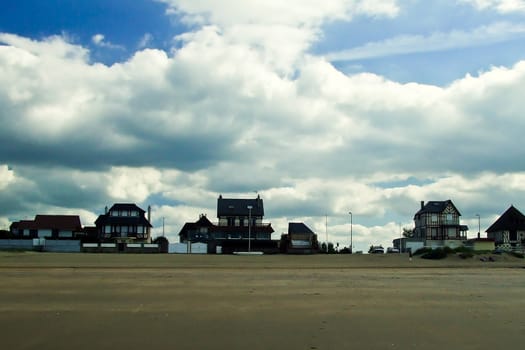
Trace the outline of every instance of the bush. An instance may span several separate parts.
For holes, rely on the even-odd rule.
[[[469,252],[471,251],[467,252],[463,252],[459,253],[459,257],[462,259],[472,258],[474,256],[473,252]]]
[[[510,251],[512,252],[509,252],[509,254],[517,258],[519,258],[523,259],[525,257],[523,253],[514,251]]]
[[[447,250],[440,248],[436,248],[438,249],[431,250],[421,256],[422,258],[427,259],[438,260],[447,257]]]
[[[413,253],[414,256],[421,255],[428,253],[429,253],[433,250],[430,248],[422,247],[424,248],[421,248],[417,250]]]
[[[475,250],[462,246],[460,247],[458,247],[454,249],[454,252],[457,253],[473,253],[474,251]]]
[[[447,246],[446,246],[442,248],[444,253],[446,254],[446,255],[455,253],[456,251],[453,249]]]

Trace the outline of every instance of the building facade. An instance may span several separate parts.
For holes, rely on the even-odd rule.
[[[518,250],[523,251],[525,248],[525,216],[517,209],[512,205],[486,230],[487,238],[494,240],[496,248],[504,250]]]
[[[280,246],[281,252],[291,254],[311,254],[319,252],[319,245],[317,236],[308,226],[303,223],[290,222],[288,226],[288,233],[281,236]]]
[[[104,241],[127,243],[138,242],[151,243],[151,208],[148,206],[148,217],[144,216],[146,212],[135,204],[127,203],[116,203],[108,210],[106,206],[105,213],[99,216],[95,222],[99,240]]]
[[[462,246],[467,237],[468,226],[460,224],[460,213],[450,199],[445,201],[430,201],[425,204],[422,200],[420,210],[414,216],[415,229],[413,238],[417,239],[423,242],[424,246],[434,248],[447,246],[451,248],[456,248]]]
[[[274,231],[270,223],[263,223],[264,211],[263,200],[258,196],[254,199],[244,199],[224,198],[220,195],[217,202],[217,224],[212,223],[205,214],[201,214],[196,222],[189,222],[185,224],[179,233],[179,241],[182,243],[204,243],[208,244],[208,253],[214,253],[220,251],[226,253],[243,250],[250,248],[262,250],[267,250],[278,249],[276,244],[272,243],[271,235]]]

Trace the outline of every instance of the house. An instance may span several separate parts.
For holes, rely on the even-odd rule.
[[[151,208],[148,206],[148,218],[145,217],[145,211],[136,205],[128,203],[116,203],[108,210],[106,206],[105,213],[99,216],[95,222],[99,240],[120,243],[129,243],[136,242],[151,243],[151,238],[150,231],[152,227],[151,222]]]
[[[525,250],[525,217],[518,209],[511,205],[486,231],[487,235],[487,238],[494,240],[496,248],[504,250]]]
[[[468,226],[460,224],[460,213],[450,199],[443,201],[430,201],[425,204],[422,200],[420,210],[414,216],[415,228],[413,237],[423,242],[426,247],[434,248],[447,246],[451,248],[456,248],[462,246],[467,237]]]
[[[80,219],[78,215],[36,215],[34,220],[22,220],[17,222],[13,222],[10,227],[10,232],[19,238],[37,238],[60,239],[71,239],[83,235],[82,227]]]
[[[308,254],[317,253],[319,249],[319,245],[316,234],[307,226],[303,223],[290,222],[288,226],[288,233],[281,236],[280,247],[282,253],[297,254]]]
[[[277,250],[277,243],[271,240],[271,235],[274,231],[270,223],[263,223],[264,211],[263,200],[258,196],[254,199],[242,199],[224,198],[220,195],[217,202],[217,213],[218,223],[215,224],[210,221],[205,214],[201,214],[196,222],[190,222],[185,224],[179,233],[179,241],[182,243],[204,243],[208,244],[208,253],[214,253],[220,250],[222,253],[230,253],[241,250],[254,249],[266,251],[272,251]]]
[[[241,233],[247,230],[241,228],[256,227],[261,227],[264,214],[264,208],[263,201],[259,195],[254,199],[242,199],[224,198],[220,195],[217,202],[217,211],[218,225],[222,227],[231,227],[229,228],[239,227],[238,233]],[[257,232],[262,236],[256,237],[260,239],[270,239],[270,236],[265,232]]]
[[[218,234],[216,230],[216,226],[209,220],[205,214],[201,214],[196,222],[189,222],[185,223],[183,227],[179,233],[179,237],[180,243],[186,243],[189,241],[193,243],[199,242],[202,243],[207,243],[216,239],[217,238],[222,238],[222,235]]]

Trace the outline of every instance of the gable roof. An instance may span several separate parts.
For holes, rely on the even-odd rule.
[[[135,216],[111,216],[108,214],[102,214],[96,219],[95,224],[98,227],[109,225],[133,225],[149,227],[153,227],[149,221],[143,215]]]
[[[254,199],[240,199],[224,198],[220,195],[217,202],[217,217],[232,216],[249,216],[250,212],[248,206],[252,207],[250,215],[260,217],[264,216],[264,209],[263,200],[258,196]]]
[[[140,212],[138,213],[145,213],[145,210],[142,209],[135,204],[133,203],[116,203],[108,210],[111,211],[131,211],[135,210]]]
[[[495,232],[507,230],[525,230],[525,216],[517,209],[512,205],[484,232],[490,233],[491,232]]]
[[[77,215],[36,215],[34,220],[22,220],[18,222],[15,222],[10,226],[14,229],[54,229],[72,231],[80,231],[82,227],[79,216]]]
[[[212,228],[216,226],[203,214],[201,214],[199,218],[196,222],[186,222],[179,233],[180,236],[183,232],[189,231],[192,231],[198,229],[202,227],[205,227]]]
[[[78,215],[36,215],[35,219],[36,225],[40,228],[51,228],[69,230],[81,230],[81,224],[80,219]]]
[[[461,215],[459,211],[455,206],[450,199],[449,200],[443,201],[431,201],[427,202],[424,206],[422,201],[422,206],[420,210],[414,215],[417,215],[427,213],[442,213],[450,204],[458,214],[460,217]]]
[[[303,223],[298,223],[290,222],[288,228],[288,233],[291,234],[302,234],[306,233],[310,234],[314,234],[314,232],[307,226]]]

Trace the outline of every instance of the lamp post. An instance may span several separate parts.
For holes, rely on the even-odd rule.
[[[249,211],[248,228],[248,252],[251,252],[251,211],[253,207],[250,205],[247,206],[247,207]]]
[[[353,247],[352,249],[353,243],[353,236],[352,238],[353,232],[352,234],[353,226],[353,216],[351,211],[349,212],[350,218],[350,254],[354,253],[353,252]]]
[[[478,238],[480,238],[480,214],[476,214],[476,215],[478,219]]]

